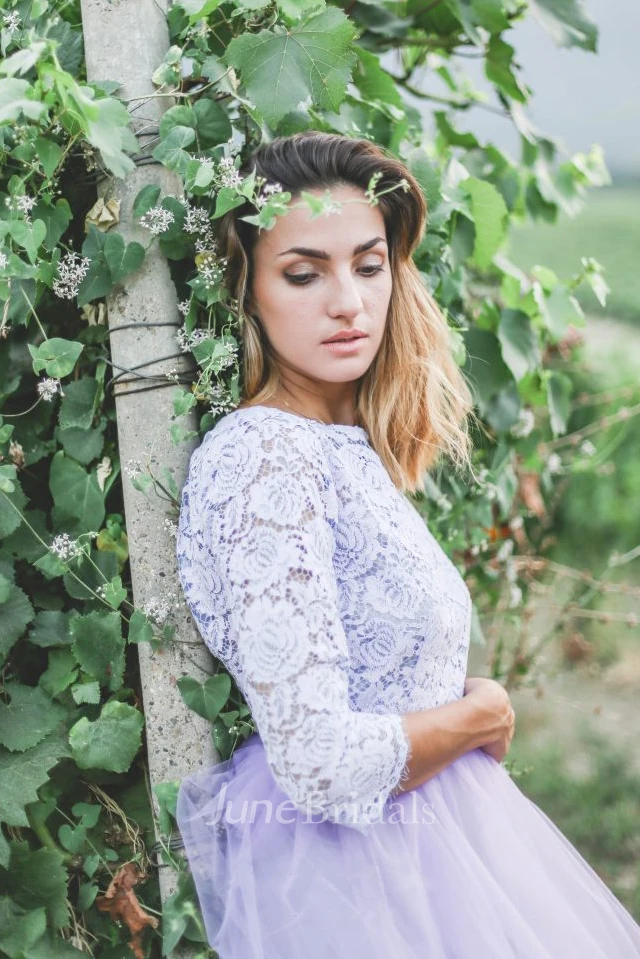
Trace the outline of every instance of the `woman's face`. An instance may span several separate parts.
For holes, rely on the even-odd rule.
[[[345,204],[341,211],[311,219],[310,212],[304,203],[279,218],[271,231],[261,230],[254,249],[252,290],[255,309],[276,355],[284,379],[335,399],[345,395],[345,384],[352,384],[365,373],[372,362],[380,345],[385,327],[392,288],[392,281],[384,220],[379,207],[370,205],[361,190],[344,186],[331,188],[332,200],[358,199],[365,202]],[[336,352],[322,343],[338,332],[357,328],[366,334],[348,354]],[[320,197],[324,191],[310,190]],[[366,245],[367,249],[357,252],[360,245]]]

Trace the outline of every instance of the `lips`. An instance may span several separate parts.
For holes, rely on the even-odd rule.
[[[357,339],[363,338],[368,334],[352,332],[347,334],[340,334],[333,337],[327,340],[323,341],[323,343],[346,342],[351,341]]]

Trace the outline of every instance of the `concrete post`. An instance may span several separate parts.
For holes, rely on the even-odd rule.
[[[123,288],[109,296],[107,306],[114,374],[145,362],[140,372],[161,375],[163,379],[114,384],[121,464],[131,460],[149,464],[156,475],[167,466],[180,488],[184,481],[190,448],[172,446],[169,429],[173,412],[171,395],[175,387],[163,375],[174,367],[180,374],[193,368],[187,354],[160,359],[180,352],[174,335],[181,324],[177,296],[166,259],[154,243],[140,270],[125,281]],[[121,85],[118,95],[130,102],[132,125],[143,150],[164,111],[174,104],[171,97],[158,97],[150,79],[170,44],[165,17],[166,0],[82,0],[81,5],[88,80],[117,80]],[[212,659],[196,631],[186,606],[179,606],[176,640],[184,645],[154,654],[144,642],[139,651],[151,785],[179,777],[199,766],[214,764],[218,760],[212,741],[210,724],[185,706],[175,682],[185,672],[202,680],[212,672]],[[175,538],[163,527],[167,506],[152,490],[145,496],[123,475],[124,501],[129,542],[134,601],[137,607],[174,589],[181,600],[175,560]],[[183,195],[179,178],[158,164],[138,165],[125,180],[111,179],[101,182],[98,193],[121,200],[119,230],[127,242],[135,239],[147,246],[151,235],[132,220],[132,204],[140,189],[150,183],[162,186],[162,194]],[[173,871],[162,867],[160,877],[163,900],[175,889]],[[187,428],[196,429],[195,413],[190,421],[184,421]],[[135,380],[135,374],[123,373],[122,380]],[[137,392],[142,387],[156,384],[157,388]],[[168,325],[147,326],[160,320]],[[117,329],[125,324],[136,324],[126,329]]]

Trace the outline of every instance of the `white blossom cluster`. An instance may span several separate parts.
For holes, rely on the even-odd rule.
[[[185,300],[178,303],[177,307],[180,313],[184,316],[188,314],[190,307],[190,300]]]
[[[66,562],[85,552],[85,550],[79,540],[73,538],[67,533],[57,534],[49,546],[50,551],[62,561]],[[90,531],[83,535],[93,538],[98,536],[97,531]]]
[[[240,174],[235,168],[233,157],[224,157],[219,161],[218,168],[218,178],[220,187],[234,188],[240,186],[242,181]]]
[[[171,612],[172,608],[176,605],[178,597],[175,591],[170,591],[164,598],[153,597],[142,605],[141,609],[145,615],[154,621],[157,625],[162,626]]]
[[[165,518],[163,522],[163,526],[171,536],[175,538],[178,531],[178,527],[176,523],[168,518]]]
[[[211,333],[207,330],[198,329],[188,333],[184,328],[180,328],[175,336],[176,341],[180,348],[181,352],[187,352],[195,346],[203,341],[211,338]]]
[[[129,458],[126,465],[122,466],[122,471],[128,478],[133,479],[137,477],[142,471],[141,466],[139,462]]]
[[[5,28],[11,37],[14,32],[16,32],[20,25],[20,17],[18,11],[15,10],[3,15],[3,20]]]
[[[171,225],[175,220],[175,216],[170,210],[166,210],[159,205],[148,210],[139,220],[140,224],[154,234],[157,235],[164,233]]]
[[[198,237],[195,244],[196,253],[209,252],[213,252],[217,250],[217,245],[211,225],[210,216],[208,212],[203,208],[197,207],[191,204],[187,200],[184,227],[185,232],[192,234],[196,234]]]
[[[54,397],[58,392],[61,396],[65,395],[61,388],[61,384],[59,379],[47,377],[37,383],[36,388],[42,399],[46,402],[52,402]]]
[[[80,285],[87,273],[91,262],[89,258],[83,256],[71,250],[65,254],[58,264],[57,276],[53,282],[54,293],[61,298],[72,299],[77,296]]]
[[[281,183],[274,182],[276,183],[265,183],[256,197],[255,203],[258,208],[265,206],[271,196],[275,194],[281,193],[283,190]]]
[[[212,253],[208,252],[204,254],[198,266],[198,272],[206,287],[210,288],[221,283],[224,275],[224,268],[228,260],[226,257],[220,258],[216,258]]]
[[[217,383],[209,386],[207,393],[211,411],[213,415],[218,415],[234,409],[234,400],[222,384]]]
[[[31,223],[30,215],[30,211],[36,204],[36,199],[25,195],[19,196],[10,196],[5,198],[5,203],[9,210],[22,213],[27,223]]]

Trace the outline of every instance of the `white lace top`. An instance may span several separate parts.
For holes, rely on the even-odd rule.
[[[409,499],[397,490],[363,427],[324,423],[276,409],[258,406],[237,409],[221,418],[190,457],[188,478],[182,492],[177,539],[178,569],[185,597],[205,643],[234,677],[251,710],[275,781],[299,808],[324,811],[326,818],[363,830],[378,817],[385,802],[408,773],[409,743],[400,714],[443,704],[463,696],[470,633],[471,599],[466,584]]]

